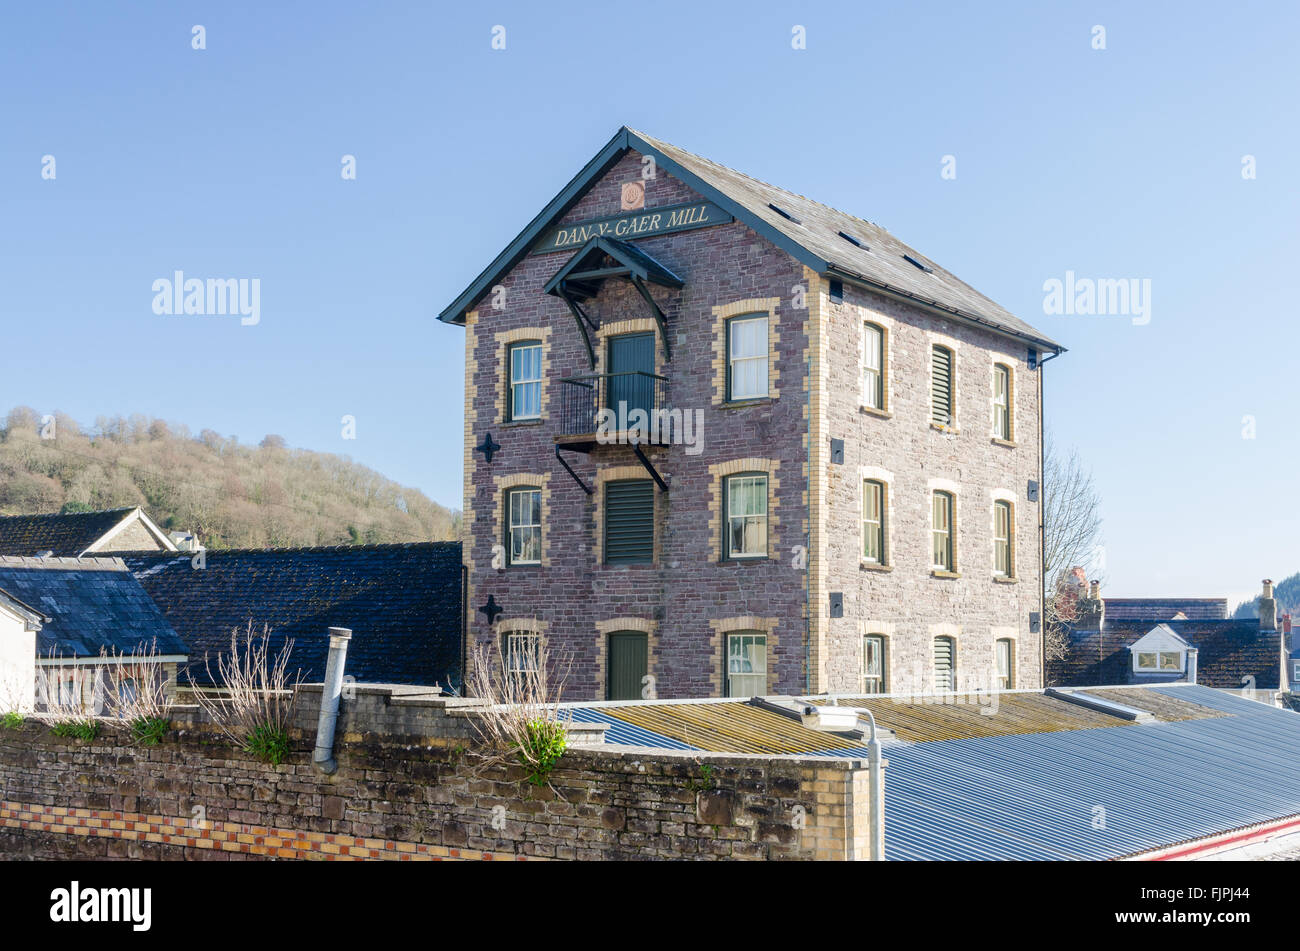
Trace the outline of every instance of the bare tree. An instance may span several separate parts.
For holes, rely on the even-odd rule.
[[[567,727],[572,715],[563,718],[559,705],[570,664],[554,665],[550,659],[541,634],[524,640],[507,658],[498,644],[494,650],[482,644],[474,649],[468,694],[488,703],[475,723],[486,749],[483,753],[482,767],[515,761],[527,771],[529,781],[538,786],[548,783],[549,774],[567,746]]]
[[[1064,627],[1077,616],[1077,598],[1069,583],[1073,566],[1087,564],[1093,559],[1101,531],[1100,501],[1089,470],[1085,469],[1074,449],[1063,455],[1048,434],[1044,447],[1043,480],[1044,517],[1043,572],[1046,590],[1044,631],[1046,651],[1049,659],[1062,659],[1069,644]]]
[[[226,736],[246,750],[276,765],[283,761],[290,753],[290,736],[302,674],[301,669],[290,675],[288,665],[293,645],[293,639],[286,640],[278,652],[271,654],[269,647],[269,628],[264,627],[260,636],[254,634],[251,619],[244,633],[241,645],[238,629],[232,630],[230,652],[218,656],[218,672],[214,675],[205,654],[205,667],[210,681],[217,686],[211,691],[197,688],[192,693],[199,706]]]

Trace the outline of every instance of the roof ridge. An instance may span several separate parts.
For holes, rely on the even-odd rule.
[[[141,506],[128,506],[128,507],[80,512],[27,513],[0,515],[0,519],[35,518],[50,518],[59,517],[68,518],[72,517],[114,514],[133,511]]]
[[[11,555],[0,555],[0,568],[31,568],[49,570],[126,571],[127,567],[121,557],[108,555],[79,557],[71,556],[48,556],[44,557]]]
[[[385,550],[438,546],[458,546],[463,543],[458,540],[432,540],[415,542],[372,543],[363,545],[297,546],[246,548],[205,548],[206,555],[279,553],[298,552],[351,552]],[[129,557],[138,558],[192,557],[197,552],[178,551],[174,552],[154,551],[124,553]]]

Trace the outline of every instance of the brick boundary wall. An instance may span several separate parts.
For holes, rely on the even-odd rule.
[[[867,771],[862,760],[709,754],[604,746],[571,746],[552,774],[551,787],[532,788],[516,765],[489,765],[473,750],[473,711],[462,701],[405,694],[399,689],[365,687],[344,704],[335,751],[338,771],[322,776],[310,762],[315,729],[296,729],[293,756],[278,767],[260,762],[237,748],[192,708],[175,712],[172,731],[160,746],[138,747],[121,727],[105,721],[99,739],[88,742],[54,736],[47,725],[30,719],[15,729],[0,729],[0,859],[369,860],[849,859],[867,856]],[[298,723],[314,722],[319,687],[301,693]]]

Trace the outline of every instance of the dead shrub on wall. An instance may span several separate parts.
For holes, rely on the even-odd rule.
[[[473,668],[469,681],[469,694],[487,703],[487,707],[477,713],[476,727],[485,748],[480,768],[508,763],[523,766],[529,782],[536,786],[549,785],[550,773],[567,748],[567,732],[572,714],[563,715],[559,705],[572,660],[553,661],[540,634],[523,639],[508,655],[497,645],[494,649],[481,644],[473,650]]]
[[[290,753],[290,731],[296,708],[297,690],[302,678],[301,669],[291,674],[288,667],[293,645],[291,638],[273,655],[269,648],[269,627],[264,626],[261,635],[255,635],[251,619],[241,638],[238,629],[232,629],[230,651],[217,657],[217,671],[213,672],[209,658],[205,655],[205,668],[214,688],[194,688],[193,693],[195,701],[224,734],[246,751],[273,765],[282,763]]]
[[[161,662],[155,639],[147,645],[140,645],[129,655],[119,651],[101,652],[106,661],[97,669],[96,708],[102,707],[98,699],[101,695],[103,714],[128,724],[136,741],[144,745],[158,745],[169,730],[173,703],[166,669]]]

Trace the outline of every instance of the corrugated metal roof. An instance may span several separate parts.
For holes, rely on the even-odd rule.
[[[609,724],[605,737],[605,742],[618,745],[642,746],[661,749],[694,750],[698,748],[669,737],[647,730],[605,713],[601,710],[586,708],[573,708],[565,712],[571,713],[575,722],[598,723],[603,722]]]
[[[1206,687],[1184,686],[1152,691],[1234,714],[1140,727],[1110,728],[918,744],[891,750],[886,775],[886,854],[896,859],[1097,859],[1116,858],[1300,813],[1300,715],[1218,693]],[[1122,691],[1131,701],[1138,691]]]
[[[919,742],[1084,729],[1122,725],[1126,722],[1113,716],[1039,693],[994,693],[984,696],[980,702],[954,702],[963,695],[884,698],[876,696],[834,697],[835,704],[867,708],[871,711],[879,726],[893,731],[900,740]]]
[[[974,706],[895,704],[890,699],[864,698],[881,724],[917,741],[887,747],[885,850],[890,859],[1114,859],[1300,814],[1300,715],[1199,685],[1090,689],[1124,705],[1152,712],[1160,722],[1137,725],[1080,707],[1066,712],[1033,699],[1053,700],[1034,693],[1001,694],[999,715],[983,717]],[[576,712],[615,724],[610,742],[628,742],[628,725],[641,728],[636,746],[653,733],[678,741],[689,729],[693,746],[710,751],[865,757],[864,742],[806,730],[797,722],[739,702],[699,704],[669,703],[603,705]],[[935,737],[961,729],[971,734],[950,740]]]
[[[859,755],[863,740],[807,729],[796,720],[750,705],[745,700],[719,703],[681,703],[663,702],[619,704],[575,709],[575,715],[633,727],[669,738],[679,745],[670,748],[695,749],[707,751],[775,755],[820,754],[833,751],[836,755]],[[616,743],[623,742],[610,733],[606,740]],[[658,745],[638,742],[634,745]]]

